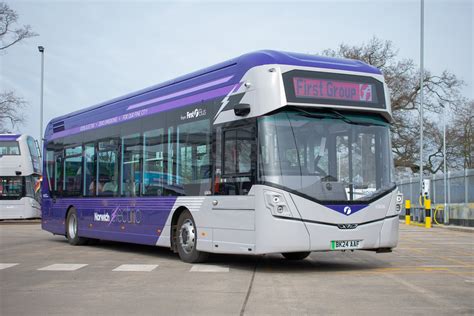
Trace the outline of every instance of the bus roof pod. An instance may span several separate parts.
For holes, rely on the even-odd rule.
[[[224,76],[232,76],[230,83],[237,83],[245,73],[251,68],[267,64],[277,64],[330,69],[350,71],[373,74],[381,74],[380,70],[363,62],[356,60],[336,58],[323,56],[271,50],[261,50],[259,51],[251,52],[229,60],[211,66],[141,90],[94,105],[53,119],[51,123],[59,121],[103,107],[115,104],[129,99],[142,97],[150,93],[156,93],[160,91],[164,93],[171,93],[175,90],[180,90]]]

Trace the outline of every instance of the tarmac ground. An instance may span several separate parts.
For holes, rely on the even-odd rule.
[[[213,255],[206,264],[195,265],[184,263],[168,249],[103,241],[93,246],[70,246],[64,237],[56,236],[41,230],[39,222],[0,223],[0,315],[181,315],[190,314],[213,315],[381,315],[474,315],[474,233],[437,228],[431,229],[400,224],[400,245],[391,253],[378,254],[366,251],[313,253],[304,261],[287,261],[281,255],[251,256]]]

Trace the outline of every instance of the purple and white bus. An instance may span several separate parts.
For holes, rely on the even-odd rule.
[[[53,119],[46,127],[42,192],[42,228],[57,235],[65,235],[73,246],[93,240],[110,240],[169,247],[187,262],[202,262],[209,253],[255,254],[282,253],[287,259],[303,259],[312,251],[348,250],[361,249],[381,252],[390,251],[398,243],[398,219],[402,198],[394,185],[390,137],[391,110],[387,88],[380,70],[359,61],[273,51],[257,51],[140,91]]]
[[[37,218],[41,217],[39,183],[41,176],[41,160],[38,143],[31,136],[24,134],[0,134],[0,220]]]

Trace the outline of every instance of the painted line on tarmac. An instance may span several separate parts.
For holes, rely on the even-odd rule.
[[[159,265],[143,264],[123,264],[112,270],[112,271],[129,272],[150,272],[157,268],[158,266]]]
[[[471,242],[432,242],[429,244],[438,245],[473,245],[473,243]]]
[[[432,254],[427,253],[426,251],[420,250],[421,249],[433,250],[435,248],[402,248],[403,250],[407,250],[424,255],[430,256]],[[431,258],[434,258],[441,259],[459,264],[466,265],[466,263],[462,261],[450,258],[443,256],[436,256],[431,256]],[[452,250],[452,249],[448,250],[453,253],[459,254],[460,253]],[[465,252],[461,252],[462,254],[466,254]]]
[[[470,268],[474,267],[474,266],[470,265],[422,265],[424,266],[420,266],[420,268]]]
[[[190,272],[229,272],[229,268],[228,267],[213,265],[205,265],[199,264],[201,265],[193,265],[191,269],[190,268]]]
[[[403,279],[394,275],[388,274],[384,274],[384,276],[398,283],[408,289],[412,292],[417,293],[422,295],[426,298],[430,300],[433,305],[440,305],[440,297],[433,292],[409,281]]]
[[[54,264],[41,268],[40,268],[36,270],[43,271],[74,271],[84,267],[88,265],[86,264]]]
[[[17,265],[20,263],[0,263],[0,270],[6,269]]]

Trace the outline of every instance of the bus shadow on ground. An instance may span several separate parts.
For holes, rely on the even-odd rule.
[[[248,255],[210,254],[208,260],[203,264],[227,266],[231,269],[251,271],[257,269],[259,273],[292,273],[317,272],[362,271],[384,268],[391,266],[388,262],[377,260],[372,257],[362,258],[359,254],[356,261],[352,260],[357,253],[350,253],[348,254],[328,252],[321,252],[319,253],[313,253],[307,258],[303,260],[288,260],[278,254],[260,255],[256,256]],[[176,261],[176,264],[188,264],[181,261],[178,254],[172,252],[169,248],[119,242],[109,241],[101,241],[96,244],[86,245],[80,247],[81,250],[89,251],[93,252],[97,251],[116,252],[127,254],[135,254],[148,259],[162,259],[172,261]],[[63,239],[53,239],[57,242],[63,244],[68,244],[67,240]]]
[[[317,272],[360,271],[384,268],[390,265],[378,260],[374,261],[356,262],[352,261],[351,256],[346,256],[342,258],[324,252],[322,253],[313,253],[307,258],[303,260],[288,260],[278,254],[255,256],[225,255],[211,255],[209,264],[214,264],[227,265],[233,269],[238,269],[251,270],[256,268],[259,273],[312,273]]]
[[[74,246],[70,245],[65,237],[56,236],[52,239],[50,241],[70,247],[74,247],[79,250],[78,253],[85,251],[90,252],[91,254],[104,251],[109,253],[112,252],[127,254],[133,254],[152,259],[154,258],[159,259],[175,259],[179,261],[178,255],[173,253],[169,248],[159,247],[148,245],[137,244],[121,242],[109,241],[103,240],[79,246]]]

